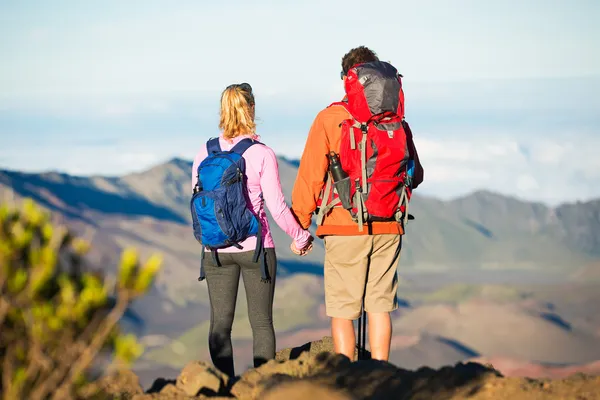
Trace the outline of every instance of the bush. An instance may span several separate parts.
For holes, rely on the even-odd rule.
[[[89,244],[71,233],[68,229],[51,223],[50,216],[30,200],[26,200],[21,208],[11,207],[5,204],[0,206],[0,370],[1,376],[0,391],[5,399],[72,399],[89,398],[102,392],[100,386],[91,376],[91,372],[100,355],[108,352],[114,365],[129,364],[144,351],[133,336],[120,333],[118,323],[132,301],[145,293],[150,287],[162,263],[160,256],[154,255],[141,266],[136,252],[130,249],[123,251],[116,281],[112,284],[102,273],[91,271],[83,266],[84,257],[89,249]]]

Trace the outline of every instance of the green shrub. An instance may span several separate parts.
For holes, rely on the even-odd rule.
[[[134,336],[120,334],[118,323],[131,302],[149,289],[162,263],[160,256],[154,255],[141,265],[136,252],[130,249],[123,251],[116,281],[113,285],[103,274],[89,270],[82,265],[90,244],[74,235],[67,229],[52,223],[49,215],[30,200],[26,200],[21,208],[0,205],[0,370],[1,374],[0,391],[5,399],[76,399],[96,396],[101,389],[90,373],[100,355],[108,352],[114,365],[128,365],[144,351]]]

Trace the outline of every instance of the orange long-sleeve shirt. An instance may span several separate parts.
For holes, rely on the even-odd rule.
[[[340,123],[345,119],[352,118],[343,106],[334,105],[320,111],[316,117],[309,131],[292,194],[292,210],[300,223],[306,230],[311,224],[311,219],[317,207],[317,203],[325,184],[329,166],[327,156],[332,150],[339,154],[340,149],[341,133]],[[322,225],[317,227],[316,235],[320,237],[331,235],[399,234],[403,234],[402,224],[396,222],[374,222],[366,225],[362,232],[358,229],[358,224],[353,221],[348,211],[342,208],[333,208],[325,217]]]

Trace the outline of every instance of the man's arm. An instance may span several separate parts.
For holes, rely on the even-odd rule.
[[[312,215],[316,209],[318,199],[324,184],[328,166],[328,161],[327,157],[330,147],[323,121],[322,111],[315,119],[309,131],[304,150],[301,158],[296,181],[292,193],[292,210],[301,226],[305,229],[310,228]]]

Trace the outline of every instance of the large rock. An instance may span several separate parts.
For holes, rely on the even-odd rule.
[[[352,362],[347,357],[334,353],[331,338],[325,338],[319,341],[309,343],[294,349],[287,349],[278,353],[276,358],[255,369],[250,369],[240,376],[230,379],[208,363],[196,362],[188,364],[174,383],[163,382],[160,393],[136,395],[135,400],[159,399],[164,400],[216,399],[279,400],[313,399],[334,400],[379,400],[388,399],[411,400],[491,400],[532,400],[542,398],[546,400],[572,399],[585,400],[600,400],[600,377],[580,374],[559,380],[540,380],[521,378],[505,378],[491,366],[487,366],[477,363],[461,363],[439,369],[423,368],[413,371],[398,368],[390,363],[370,359]]]
[[[221,372],[210,363],[199,361],[195,361],[187,364],[183,369],[175,381],[168,381],[160,378],[156,380],[147,394],[135,396],[132,400],[152,400],[156,399],[167,400],[184,400],[209,398],[213,399],[224,398],[231,398],[228,387],[229,381],[229,376]]]
[[[206,362],[198,361],[188,363],[184,368],[178,377],[176,383],[177,388],[189,396],[196,396],[200,394],[207,395],[218,395],[226,392],[229,380],[229,376],[223,373],[212,365]]]
[[[309,375],[312,367],[311,363],[312,359],[309,353],[306,352],[301,354],[298,358],[291,360],[272,360],[257,368],[246,371],[232,387],[231,393],[238,398],[256,398],[264,388],[265,384],[271,379],[276,379],[279,377],[303,377]]]
[[[284,349],[278,352],[277,353],[275,359],[279,361],[284,361],[298,358],[302,353],[307,352],[312,357],[324,352],[335,354],[333,341],[332,337],[327,336],[322,339],[310,342],[298,347]],[[369,359],[371,356],[369,351],[365,350],[365,357],[363,358]],[[355,349],[355,359],[357,359],[358,351]]]

